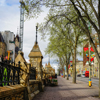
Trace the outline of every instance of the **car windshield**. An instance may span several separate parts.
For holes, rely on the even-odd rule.
[[[81,74],[84,75],[86,74]]]

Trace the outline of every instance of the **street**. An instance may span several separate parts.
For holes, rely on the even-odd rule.
[[[91,78],[92,84],[92,86],[96,86],[99,87],[99,79],[95,78]],[[85,82],[88,84],[89,78],[87,77],[76,77],[77,80]],[[71,76],[70,78],[72,78]]]

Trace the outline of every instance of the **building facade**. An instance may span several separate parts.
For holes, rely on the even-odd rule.
[[[76,61],[76,73],[78,74],[82,74],[83,72],[83,61]]]
[[[0,35],[0,56],[4,55],[3,56],[5,57],[6,53],[6,44],[3,38],[1,32]]]
[[[17,34],[14,39],[15,43],[15,59],[17,57],[19,49],[19,38],[18,34]]]
[[[15,46],[14,37],[14,33],[9,31],[5,31],[1,33],[3,34],[2,35],[6,45],[6,54],[4,55],[8,56],[8,51],[10,53],[9,56],[9,58],[13,63],[15,59]]]

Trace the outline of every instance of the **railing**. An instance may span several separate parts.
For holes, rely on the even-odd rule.
[[[7,62],[2,61],[4,62],[0,62],[0,86],[11,85],[20,84],[19,74],[20,72],[20,63],[19,61],[17,66],[16,67],[14,63],[14,65],[9,64],[9,60],[8,62],[6,61]]]
[[[30,70],[30,78],[28,79],[32,80],[36,80],[36,68],[35,67],[31,67]]]

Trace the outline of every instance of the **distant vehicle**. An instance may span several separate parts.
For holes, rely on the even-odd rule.
[[[52,75],[52,79],[51,84],[56,85],[58,85],[57,75],[56,73],[53,77]]]
[[[89,71],[85,71],[85,77],[89,77]]]
[[[58,85],[57,74],[55,74],[55,75],[49,78],[49,85]]]
[[[77,74],[77,77],[81,77],[81,74]]]
[[[85,74],[82,74],[81,77],[85,77]]]

